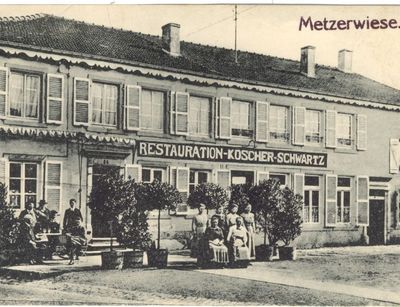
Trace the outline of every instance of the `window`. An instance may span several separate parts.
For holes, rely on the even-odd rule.
[[[95,124],[107,125],[112,126],[116,126],[117,120],[118,89],[118,86],[114,85],[98,83],[93,82],[92,89],[92,122]]]
[[[352,120],[353,116],[350,114],[337,113],[337,125],[336,129],[337,139],[338,146],[345,147],[351,147],[352,145],[353,140],[352,135]]]
[[[10,77],[10,95],[9,99],[10,107],[10,115],[16,117],[36,119],[38,118],[39,110],[40,88],[40,76],[32,74],[15,72],[11,72]]]
[[[270,173],[269,177],[270,179],[274,179],[278,181],[279,182],[281,186],[286,186],[287,184],[287,175],[285,174]]]
[[[252,137],[253,131],[251,121],[251,104],[247,102],[239,101],[232,101],[232,117],[231,121],[232,133],[233,136]]]
[[[209,172],[205,171],[190,170],[189,179],[189,193],[192,193],[195,187],[199,184],[205,183],[208,182]]]
[[[38,169],[37,164],[31,163],[25,163],[11,162],[9,166],[10,177],[9,182],[9,191],[10,203],[11,207],[19,209],[28,202],[33,202],[35,206],[37,200],[38,180]]]
[[[189,130],[190,134],[194,135],[209,136],[210,108],[210,98],[205,98],[190,96],[189,109]]]
[[[164,127],[165,98],[165,94],[163,92],[151,90],[142,90],[141,113],[141,128],[150,130],[159,131],[163,131]]]
[[[320,181],[318,176],[305,176],[304,185],[305,183],[304,192],[304,202],[303,219],[304,223],[319,223],[319,204],[320,192],[319,194],[320,186]]]
[[[351,179],[347,177],[338,177],[337,190],[337,222],[340,223],[350,223],[350,199],[351,183]]]
[[[152,168],[142,168],[142,182],[149,183],[154,182],[152,181],[157,180],[161,182],[164,182],[164,169]]]
[[[318,144],[322,142],[321,131],[321,113],[320,111],[312,110],[306,110],[306,119],[305,123],[306,135],[306,142],[312,144]]]
[[[288,117],[288,107],[270,105],[270,122],[269,126],[270,134],[270,140],[280,142],[289,142]]]

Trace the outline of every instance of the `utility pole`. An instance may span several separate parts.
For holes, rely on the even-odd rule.
[[[235,3],[235,15],[234,19],[235,23],[235,48],[234,46],[235,50],[235,63],[238,63],[237,45],[237,6]]]

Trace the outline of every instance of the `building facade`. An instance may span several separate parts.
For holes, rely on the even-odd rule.
[[[87,206],[88,197],[99,176],[111,172],[119,172],[144,183],[156,179],[175,185],[185,200],[196,185],[205,182],[214,182],[227,189],[233,184],[254,183],[267,178],[275,178],[304,196],[302,235],[297,240],[298,247],[357,244],[367,236],[370,244],[383,244],[400,240],[398,154],[400,131],[400,91],[381,84],[351,72],[352,51],[340,50],[338,68],[315,65],[315,47],[308,46],[301,49],[300,62],[244,52],[238,52],[238,62],[234,62],[234,51],[221,48],[179,42],[179,25],[169,24],[162,27],[162,37],[103,27],[47,15],[38,16],[1,19],[0,27],[0,181],[7,183],[10,205],[18,211],[29,201],[47,200],[50,208],[63,214],[70,198],[76,198],[83,214],[86,228],[99,238],[107,233],[104,226]],[[163,212],[162,229],[164,237],[177,238],[191,231],[191,218],[196,212],[183,203],[173,212]]]

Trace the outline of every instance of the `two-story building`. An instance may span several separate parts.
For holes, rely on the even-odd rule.
[[[400,91],[352,72],[352,51],[339,50],[337,68],[315,64],[315,47],[308,46],[301,49],[300,62],[239,50],[236,63],[233,50],[179,41],[180,25],[172,24],[163,25],[161,37],[90,24],[49,15],[36,15],[0,19],[0,180],[7,183],[10,206],[19,211],[27,201],[48,200],[50,208],[63,213],[70,198],[76,198],[83,213],[86,227],[97,237],[105,234],[104,225],[86,205],[91,190],[100,174],[116,171],[146,183],[156,179],[174,184],[185,199],[196,185],[203,182],[214,182],[224,187],[247,182],[255,183],[266,178],[276,178],[304,196],[303,217],[303,232],[296,243],[307,247],[338,244],[356,244],[367,234],[371,245],[394,242],[400,238],[399,206],[397,192],[399,186],[397,150],[400,136]],[[183,203],[176,211],[163,213],[162,227],[164,234],[172,237],[190,231],[192,211]]]

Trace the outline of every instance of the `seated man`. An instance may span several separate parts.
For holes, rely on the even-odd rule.
[[[229,252],[229,261],[231,265],[237,261],[244,260],[248,261],[250,258],[249,251],[246,245],[247,241],[247,231],[243,224],[243,221],[241,217],[236,217],[236,225],[231,226],[227,237]]]
[[[30,215],[26,215],[22,219],[20,226],[20,242],[21,246],[24,250],[25,253],[28,258],[30,264],[43,263],[42,259],[43,259],[44,252],[47,247],[37,239],[34,234],[33,229],[33,225],[34,221]]]
[[[224,243],[224,236],[223,231],[218,225],[219,219],[217,216],[213,216],[211,220],[211,226],[207,228],[204,237],[205,242],[204,246],[205,250],[204,257],[206,259],[201,259],[205,263],[224,264],[228,262],[228,250]],[[201,266],[201,260],[199,264]]]

